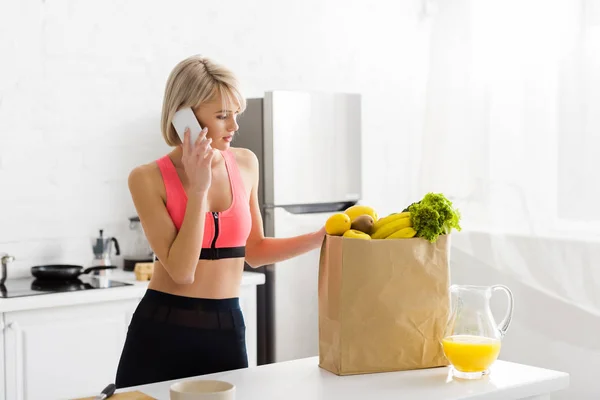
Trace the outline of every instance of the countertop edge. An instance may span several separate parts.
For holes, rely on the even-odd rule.
[[[499,383],[487,384],[483,381],[462,381],[458,384],[443,388],[438,385],[430,386],[431,379],[425,379],[430,384],[424,384],[423,388],[412,385],[403,386],[402,382],[410,383],[426,377],[435,376],[445,378],[449,367],[407,371],[400,371],[377,374],[363,374],[340,377],[326,371],[319,370],[319,356],[238,370],[229,371],[197,377],[184,378],[180,380],[206,379],[222,379],[237,384],[241,382],[245,387],[250,381],[245,375],[252,375],[254,381],[266,379],[280,370],[287,371],[285,382],[280,382],[275,385],[282,385],[280,393],[296,385],[314,384],[322,390],[327,387],[329,393],[335,388],[340,389],[340,397],[345,397],[347,389],[341,388],[338,383],[342,379],[349,382],[363,381],[361,387],[372,386],[371,395],[383,399],[395,399],[400,397],[409,399],[432,398],[427,396],[448,400],[471,400],[476,399],[501,400],[527,398],[555,393],[568,388],[570,383],[570,375],[565,372],[507,361],[498,360],[493,368],[492,375],[499,376],[500,387],[493,388]],[[157,398],[167,398],[170,385],[178,380],[173,380],[119,389],[116,393],[121,393],[136,390]],[[256,398],[273,399],[278,391],[273,389],[269,395],[256,393]],[[399,383],[398,392],[391,392],[388,383],[393,381]],[[248,394],[248,388],[240,388],[243,394],[255,398],[255,393]],[[511,385],[514,376],[524,375],[528,377],[524,380],[517,378]],[[376,383],[382,384],[381,391]],[[353,399],[358,397],[348,396]]]
[[[4,299],[0,299],[0,313],[31,310],[65,306],[73,306],[103,302],[108,302],[134,299],[143,297],[148,285],[149,281],[136,281],[134,273],[121,270],[117,270],[110,275],[109,279],[121,282],[131,283],[132,286],[109,288],[60,293],[44,294]],[[241,286],[257,286],[265,283],[265,274],[257,272],[244,271]]]

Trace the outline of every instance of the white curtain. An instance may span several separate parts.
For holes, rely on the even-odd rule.
[[[435,1],[436,11],[431,17],[431,29],[427,95],[423,130],[415,161],[418,168],[414,197],[429,191],[442,192],[453,199],[463,214],[464,234],[457,235],[456,244],[493,267],[518,277],[521,281],[600,314],[600,0],[441,0]],[[485,246],[479,246],[482,233],[486,235]]]

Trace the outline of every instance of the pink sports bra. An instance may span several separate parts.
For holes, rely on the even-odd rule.
[[[220,151],[224,158],[229,178],[233,200],[231,205],[227,210],[220,212],[206,212],[202,248],[199,259],[213,260],[227,258],[245,257],[245,245],[250,232],[252,223],[248,196],[245,189],[234,155],[230,150]],[[184,188],[174,165],[169,156],[165,155],[156,161],[161,172],[166,191],[166,208],[178,231],[181,227],[186,210],[187,198]]]

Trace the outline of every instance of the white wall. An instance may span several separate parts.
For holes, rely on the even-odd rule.
[[[88,263],[92,258],[90,239],[100,228],[124,242],[128,229],[128,217],[134,213],[125,179],[133,166],[151,161],[170,150],[161,140],[158,124],[164,83],[172,66],[190,54],[203,53],[232,68],[244,83],[247,96],[260,96],[268,89],[298,89],[360,92],[364,95],[363,112],[365,201],[385,213],[405,206],[412,138],[421,127],[427,56],[427,19],[421,19],[421,0],[365,2],[361,1],[178,1],[160,2],[128,1],[6,0],[0,3],[0,250],[17,256],[11,276],[28,275],[31,264],[54,262]]]

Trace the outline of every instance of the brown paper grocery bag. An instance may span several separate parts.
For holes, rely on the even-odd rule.
[[[344,375],[428,368],[448,365],[440,343],[444,333],[450,307],[449,292],[450,275],[449,271],[450,239],[448,235],[440,236],[434,244],[422,238],[401,239],[365,240],[327,235],[321,247],[319,277],[319,366],[338,375]]]

